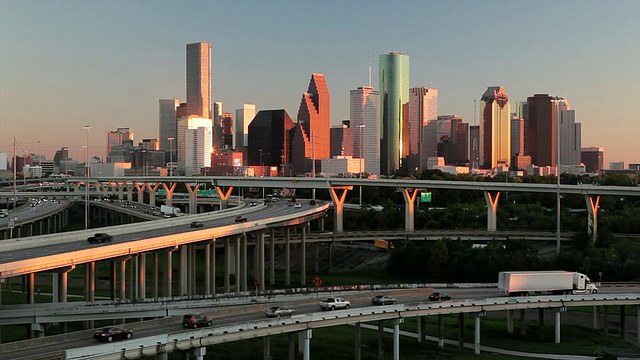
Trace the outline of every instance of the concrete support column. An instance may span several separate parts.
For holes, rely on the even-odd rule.
[[[441,349],[445,348],[444,347],[444,321],[443,314],[439,314],[438,317],[438,347]]]
[[[175,189],[177,185],[177,183],[171,183],[170,186],[168,186],[164,183],[162,183],[162,185],[165,191],[166,195],[166,205],[171,206],[172,206],[172,196]]]
[[[159,264],[159,255],[158,251],[154,251],[153,254],[153,295],[154,299],[158,299],[159,297],[159,268],[158,270]]]
[[[538,337],[541,341],[544,337],[544,309],[538,309]]]
[[[144,204],[144,191],[146,187],[145,183],[142,183],[134,182],[134,185],[137,190],[137,202],[141,204]]]
[[[404,322],[404,318],[397,318],[393,320],[393,360],[400,360],[400,340],[399,342],[400,334],[400,324]]]
[[[377,343],[378,347],[378,360],[384,360],[384,321],[379,319],[378,324],[378,339]]]
[[[161,353],[156,353],[154,356],[154,360],[168,360],[168,353],[166,352],[159,352]]]
[[[625,305],[621,305],[619,306],[620,310],[620,335],[621,339],[625,339],[625,334],[626,316],[626,312]]]
[[[461,353],[464,349],[464,314],[459,312],[458,317],[458,348]]]
[[[204,268],[205,266],[204,273],[205,277],[204,282],[205,283],[204,294],[207,295],[211,294],[211,255],[210,248],[212,245],[210,242],[206,242],[204,246],[204,253],[205,257],[204,261],[205,263]]]
[[[149,205],[153,207],[155,207],[156,199],[156,192],[160,185],[160,183],[154,183],[152,186],[149,182],[145,183],[149,192]]]
[[[526,314],[526,309],[520,309],[520,334],[524,336],[525,334],[526,336],[526,323],[525,325],[526,318],[525,320]]]
[[[608,324],[609,326],[608,317],[608,310],[609,310],[607,305],[604,305],[604,320],[603,318],[604,334],[606,336],[608,336]]]
[[[93,302],[95,299],[95,293],[96,271],[96,264],[93,260],[92,262],[88,263],[89,271],[88,286],[89,284],[88,293],[88,301]]]
[[[224,276],[224,292],[229,294],[230,290],[230,276],[231,262],[230,243],[230,239],[226,237],[225,242],[225,250],[224,254],[225,258],[225,262],[224,267],[225,267]]]
[[[35,293],[34,289],[35,283],[35,273],[30,273],[26,275],[26,279],[27,285],[26,283],[27,291],[27,303],[30,304],[34,304],[35,302]]]
[[[480,354],[480,318],[484,315],[481,313],[477,313],[475,314],[474,333],[474,353],[476,354]]]
[[[110,300],[115,301],[117,297],[117,267],[116,262],[112,260],[112,261],[109,262],[110,272]]]
[[[418,317],[418,342],[420,343],[426,340],[426,318],[424,315]]]
[[[187,247],[187,280],[188,282],[187,287],[187,291],[189,296],[194,296],[196,293],[196,244],[188,244]]]
[[[295,360],[295,334],[292,332],[290,332],[288,336],[288,360]]]
[[[270,285],[275,285],[275,228],[271,228],[270,231],[270,258],[269,256],[270,264],[270,279],[269,281]]]
[[[306,227],[302,227],[301,232],[301,238],[300,255],[301,273],[300,284],[304,286],[306,283]]]
[[[359,322],[355,324],[354,339],[355,356],[355,360],[361,360],[361,323]]]
[[[596,305],[594,305],[593,316],[593,327],[594,329],[598,329],[599,328],[598,321],[599,311],[599,307]]]
[[[561,337],[561,313],[562,309],[557,309],[555,315],[555,343],[559,345]]]
[[[129,184],[129,183],[126,184],[127,192],[126,200],[131,201],[133,201],[133,183]]]
[[[217,244],[215,239],[214,239],[212,244],[211,244],[210,248],[211,256],[210,254],[211,262],[211,278],[210,276],[211,284],[210,286],[211,290],[211,294],[216,294],[216,244]]]
[[[126,259],[125,259],[120,262],[120,297],[119,295],[120,300],[125,300],[126,298]]]
[[[414,231],[415,206],[415,200],[419,191],[420,190],[416,188],[412,189],[404,188],[402,192],[405,203],[405,231]]]
[[[187,288],[188,282],[188,270],[187,268],[188,264],[187,260],[188,254],[188,245],[180,245],[179,256],[180,254],[179,265],[179,290],[178,296],[183,296],[189,293]]]
[[[636,306],[637,310],[637,314],[636,317],[637,327],[636,331],[637,335],[637,342],[640,346],[640,305],[638,305]]]
[[[308,329],[302,331],[303,335],[303,360],[310,360],[310,341],[312,337],[312,330]]]
[[[200,183],[196,183],[194,187],[192,188],[191,184],[187,183],[185,183],[185,185],[189,193],[189,214],[196,214],[197,212],[197,191],[199,188],[201,184]]]
[[[137,287],[138,299],[146,299],[146,278],[145,274],[146,266],[146,257],[145,253],[141,253],[137,255],[138,262],[137,260]]]
[[[265,266],[265,232],[260,232],[258,236],[258,240],[260,249],[259,252],[259,266],[260,272],[259,270],[260,277],[259,282],[260,282],[259,286],[261,291],[264,291],[266,287],[265,282],[266,277],[265,275],[266,271]]]
[[[172,298],[172,255],[175,248],[165,252],[165,258],[163,276],[163,296],[168,298]]]
[[[242,291],[248,291],[248,279],[247,281],[248,275],[248,238],[247,234],[243,234],[241,241],[242,242],[241,247],[242,254],[241,258],[242,264],[241,263],[243,277],[241,283]]]
[[[58,298],[58,302],[67,302],[68,275],[68,271],[64,271],[56,274],[57,276],[57,283],[58,291],[57,289]]]
[[[507,310],[507,321],[508,333],[511,334],[513,333],[514,325],[514,321],[513,310],[511,309],[512,310]]]
[[[285,239],[285,285],[290,285],[290,271],[291,267],[290,256],[290,229],[288,226],[285,231],[286,232]]]
[[[241,290],[242,276],[243,276],[241,266],[241,237],[236,237],[235,240],[234,251],[235,249],[235,290],[240,293]]]
[[[345,186],[343,187],[330,187],[330,193],[334,206],[334,232],[343,232],[343,206],[348,190],[352,190],[354,186]],[[342,195],[337,195],[336,190],[343,190]]]
[[[585,195],[585,199],[587,207],[588,213],[588,233],[592,235],[592,241],[595,245],[597,238],[597,218],[600,196],[596,196],[595,202],[594,203],[593,198],[588,195]]]
[[[225,191],[222,190],[222,188],[216,185],[215,188],[217,192],[220,199],[220,209],[223,210],[227,208],[228,208],[228,200],[234,188],[235,187],[231,186]]]
[[[265,360],[269,360],[271,359],[270,352],[270,337],[268,336],[264,336],[263,339],[263,359]]]
[[[497,214],[496,216],[498,202],[500,195],[499,191],[495,193],[495,197],[488,191],[484,191],[485,200],[487,204],[487,231],[497,231]]]
[[[206,347],[200,347],[192,349],[192,352],[196,359],[197,360],[204,360],[204,355],[206,355]]]

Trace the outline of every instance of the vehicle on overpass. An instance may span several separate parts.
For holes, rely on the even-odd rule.
[[[288,308],[290,307],[284,306],[273,306],[266,310],[265,313],[267,317],[275,317],[290,316],[295,315],[295,310]]]
[[[160,211],[164,216],[173,217],[183,216],[184,215],[180,209],[180,208],[175,207],[166,205],[161,205]]]
[[[345,309],[349,309],[351,305],[349,301],[339,297],[330,297],[332,298],[327,298],[326,300],[319,302],[319,305],[322,310],[328,310]]]
[[[93,333],[93,338],[100,341],[112,342],[113,340],[120,339],[130,339],[133,335],[132,331],[126,328],[122,328],[113,326],[108,326],[110,327],[105,327],[98,330]]]
[[[443,301],[452,300],[452,297],[446,293],[442,292],[432,292],[428,298],[429,301]]]
[[[182,323],[183,327],[188,328],[196,328],[200,326],[211,326],[213,321],[203,314],[199,313],[194,313],[192,314],[188,314],[184,315]]]
[[[396,304],[396,299],[388,295],[375,295],[371,300],[372,304],[377,305],[392,305]]]
[[[246,222],[247,220],[247,218],[241,215],[238,215],[237,217],[236,215],[235,222]]]
[[[498,285],[499,293],[504,295],[513,296],[523,296],[545,294],[555,294],[560,295],[567,294],[591,294],[599,292],[597,288],[586,275],[576,272],[559,271],[505,271],[499,273]]]
[[[205,225],[200,221],[193,221],[192,223],[191,221],[190,227],[193,228],[201,228]]]
[[[105,233],[96,233],[95,235],[88,238],[87,241],[90,243],[98,243],[111,242],[113,237]]]

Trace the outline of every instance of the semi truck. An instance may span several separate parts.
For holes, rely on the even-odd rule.
[[[558,295],[567,294],[591,294],[599,292],[597,288],[590,280],[589,277],[581,273],[556,270],[554,271],[505,271],[499,273],[498,286],[499,293],[503,295],[514,296],[522,296],[548,294],[554,294]]]
[[[175,217],[184,215],[179,208],[171,206],[165,205],[161,205],[161,206],[160,210],[163,215],[170,217]]]

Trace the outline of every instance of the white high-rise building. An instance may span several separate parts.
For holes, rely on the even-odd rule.
[[[175,158],[177,143],[175,140],[177,136],[177,110],[180,104],[178,99],[161,99],[159,102],[159,126],[160,150],[164,150],[168,155],[171,151],[170,147],[173,145],[173,152]],[[174,138],[174,140],[170,142],[169,138]]]
[[[371,86],[362,86],[350,91],[350,125],[353,130],[353,136],[354,140],[353,149],[353,158],[364,158],[364,171],[370,174],[380,175],[380,93]]]
[[[178,121],[177,131],[178,147],[178,172],[187,176],[198,175],[201,168],[211,166],[212,140],[212,124],[211,119],[202,117],[191,117],[185,118],[180,118]]]
[[[234,149],[237,149],[242,146],[248,146],[248,131],[249,125],[255,116],[256,112],[256,108],[254,104],[242,104],[241,108],[236,109],[234,123],[233,146]]]
[[[560,147],[560,164],[563,165],[573,166],[580,165],[581,161],[581,123],[575,123],[575,110],[572,110],[568,101],[561,97],[556,97],[555,100],[556,121],[558,122],[560,133],[559,143]]]
[[[427,158],[437,156],[437,144],[439,139],[434,131],[428,131],[429,122],[437,120],[438,114],[438,89],[426,87],[409,88],[409,112],[408,116],[409,132],[409,156],[407,160],[409,163],[409,172],[412,172],[416,167],[422,170],[427,169]]]

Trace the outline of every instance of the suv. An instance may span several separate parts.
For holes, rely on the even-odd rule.
[[[183,327],[188,328],[196,328],[199,326],[212,326],[212,321],[204,315],[200,313],[195,313],[193,314],[188,314],[184,315],[182,323]]]
[[[90,243],[98,243],[111,242],[113,237],[105,233],[96,233],[95,235],[88,238],[87,241]]]

